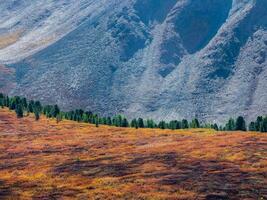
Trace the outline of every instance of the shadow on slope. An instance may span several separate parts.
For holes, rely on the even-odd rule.
[[[266,194],[266,188],[263,181],[266,177],[266,174],[258,172],[246,172],[242,171],[237,163],[231,162],[212,160],[200,160],[180,155],[174,152],[166,152],[168,153],[154,154],[134,154],[128,155],[127,160],[123,162],[118,161],[119,157],[111,157],[92,160],[87,160],[71,162],[68,162],[58,166],[54,170],[54,174],[57,176],[68,175],[66,176],[81,175],[91,179],[107,177],[116,177],[126,184],[129,182],[133,182],[137,179],[146,179],[148,185],[155,180],[157,187],[170,186],[174,191],[182,188],[188,191],[195,191],[200,195],[196,198],[205,199],[215,199],[219,200],[230,199],[242,199],[249,198],[256,199]],[[158,165],[162,167],[158,170],[153,170],[154,165]],[[144,166],[148,166],[147,165],[151,166],[144,171]]]

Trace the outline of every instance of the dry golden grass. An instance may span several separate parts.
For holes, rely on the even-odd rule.
[[[97,128],[92,125],[64,121],[57,124],[55,120],[49,120],[43,117],[37,123],[32,116],[17,120],[15,114],[5,109],[0,109],[0,199],[111,199],[217,199],[267,199],[267,134],[238,132],[232,133],[217,132],[202,129],[173,131],[169,130],[129,129],[101,126]]]

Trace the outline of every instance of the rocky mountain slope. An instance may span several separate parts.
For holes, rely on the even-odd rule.
[[[187,118],[197,117],[203,120],[220,122],[224,122],[229,116],[243,115],[250,119],[258,115],[267,113],[267,64],[266,60],[267,46],[267,0],[261,0],[97,0],[67,0],[61,1],[51,0],[47,1],[13,0],[6,2],[0,2],[0,64],[0,75],[5,74],[4,82],[0,84],[1,90],[8,90],[10,94],[25,95],[30,98],[40,99],[46,103],[56,103],[66,109],[81,107],[106,115],[122,113],[130,117],[150,117],[158,120],[162,119]],[[7,75],[1,71],[2,67],[15,72]]]

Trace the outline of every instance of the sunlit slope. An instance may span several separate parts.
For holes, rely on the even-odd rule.
[[[267,135],[256,133],[217,133],[211,130],[201,129],[182,131],[138,129],[107,127],[102,126],[98,128],[91,125],[65,121],[58,124],[53,120],[42,118],[37,123],[32,116],[18,120],[13,113],[7,110],[0,110],[0,197],[10,199],[34,199],[45,199],[59,198],[66,199],[188,199],[256,199],[267,198]]]

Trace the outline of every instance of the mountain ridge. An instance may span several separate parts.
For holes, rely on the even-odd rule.
[[[95,13],[102,13],[93,18],[89,14],[79,20],[78,25],[66,35],[39,51],[18,61],[7,62],[9,67],[16,69],[16,86],[10,90],[10,94],[25,95],[30,98],[40,99],[46,103],[56,103],[67,110],[73,107],[79,107],[108,115],[121,113],[131,117],[141,116],[147,118],[163,119],[188,118],[198,117],[204,121],[224,122],[229,116],[240,115],[245,115],[249,120],[259,115],[265,114],[267,110],[267,92],[265,88],[267,74],[266,67],[267,38],[266,27],[266,13],[267,2],[263,0],[252,1],[230,0],[224,1],[207,0],[203,1],[197,0],[140,1],[136,0],[122,1],[109,1],[105,8],[101,7],[106,1],[93,2],[89,5],[81,0],[74,5],[84,5],[87,10],[98,6],[102,8]],[[0,51],[0,63],[5,64],[4,55],[12,56],[3,47]],[[66,5],[71,5],[71,1],[65,1]]]

